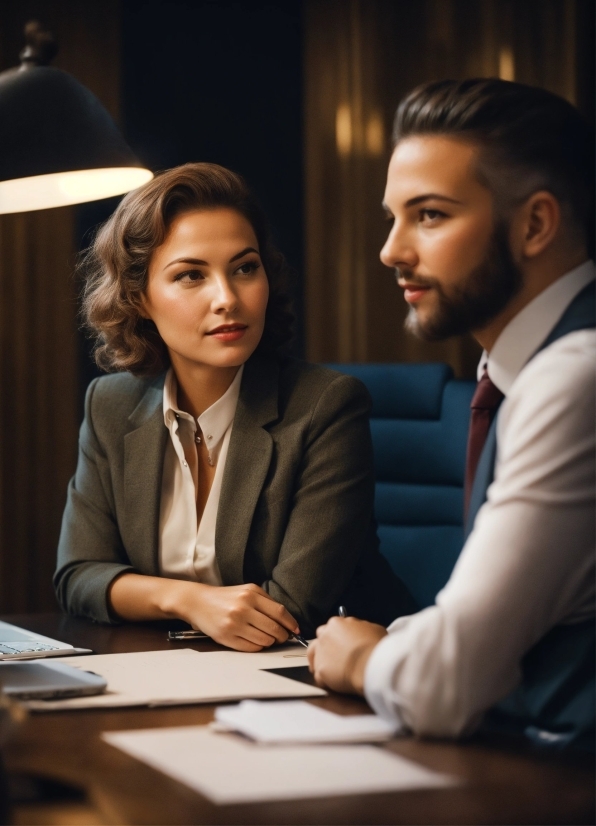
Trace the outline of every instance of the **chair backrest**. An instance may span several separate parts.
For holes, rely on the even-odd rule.
[[[371,428],[375,458],[376,486],[376,512],[381,551],[408,587],[421,608],[432,605],[438,592],[448,580],[463,544],[463,490],[466,448],[471,398],[475,388],[475,382],[454,379],[452,369],[444,364],[329,364],[332,369],[357,377],[365,384],[372,398]]]

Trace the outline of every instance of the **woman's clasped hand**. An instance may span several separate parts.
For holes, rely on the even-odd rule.
[[[284,643],[292,633],[300,634],[300,630],[295,620],[282,605],[274,600],[260,587],[252,583],[237,586],[217,587],[198,584],[189,584],[188,602],[184,609],[190,623],[194,627],[199,628],[219,643],[238,650],[249,651],[258,651],[275,643]],[[195,597],[195,588],[201,588],[200,593]]]
[[[255,652],[274,644],[286,642],[291,634],[300,632],[295,620],[281,604],[273,599],[260,587],[252,583],[233,586],[214,586],[201,583],[129,574],[118,578],[112,584],[109,596],[112,606],[120,616],[135,619],[144,615],[148,604],[155,604],[163,617],[182,619],[220,644],[240,651]]]

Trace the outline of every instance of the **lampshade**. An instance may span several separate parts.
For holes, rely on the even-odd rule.
[[[68,73],[42,64],[52,57],[55,52],[52,39],[35,23],[29,23],[25,30],[28,46],[21,54],[22,66],[0,74],[0,213],[20,212],[74,204],[122,194],[143,184],[154,176],[150,170],[143,168],[121,135],[110,115],[91,92]]]

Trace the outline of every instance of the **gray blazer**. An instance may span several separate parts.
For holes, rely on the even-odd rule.
[[[373,515],[374,485],[372,451],[368,421],[370,402],[364,386],[354,378],[295,360],[253,356],[245,366],[224,474],[216,527],[216,557],[224,585],[256,582],[292,613],[304,634],[310,634],[343,604],[355,615],[384,623],[414,609],[408,593],[379,554]],[[164,376],[149,381],[122,372],[94,380],[87,391],[84,422],[81,427],[77,470],[69,485],[58,551],[58,565],[54,580],[58,600],[68,613],[113,623],[107,600],[108,585],[121,573],[128,570],[158,576],[158,533],[163,459],[169,433],[164,423],[162,405]]]

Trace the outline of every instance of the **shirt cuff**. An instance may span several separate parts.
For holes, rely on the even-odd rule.
[[[389,722],[398,724],[400,733],[407,728],[402,717],[398,695],[393,686],[393,679],[396,667],[395,656],[395,639],[391,631],[375,646],[366,666],[364,677],[364,694],[370,706],[381,718]],[[398,620],[388,628],[392,629],[397,623],[401,625]]]

